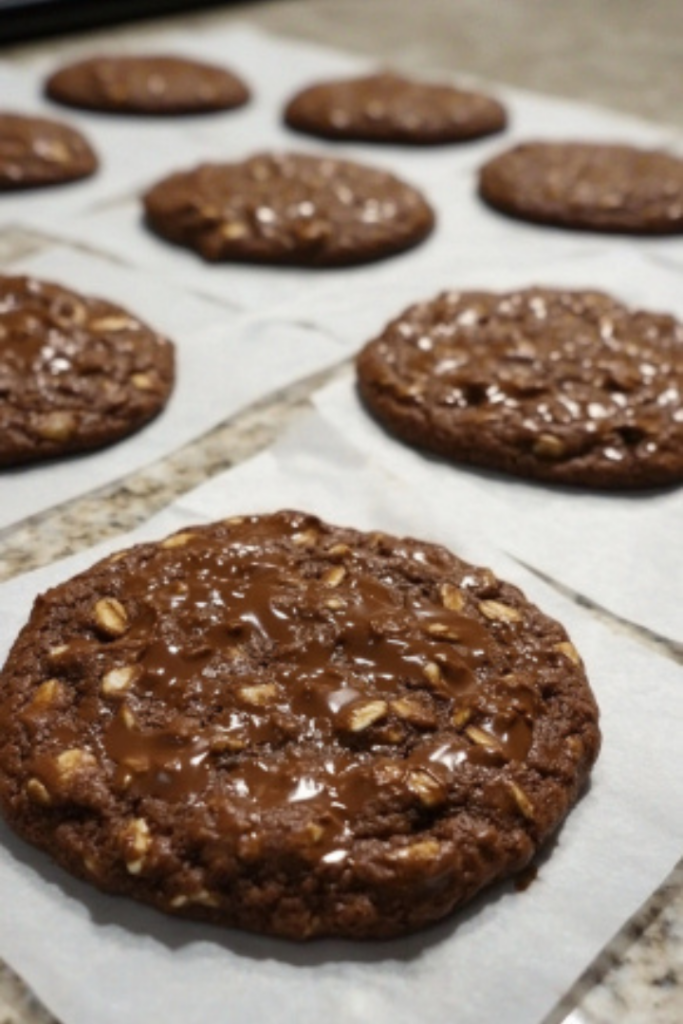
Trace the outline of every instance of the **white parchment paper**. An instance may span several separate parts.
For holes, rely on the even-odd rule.
[[[280,1024],[357,1024],[480,1023],[532,1024],[542,1019],[585,967],[672,868],[683,843],[683,798],[676,752],[683,722],[683,670],[602,626],[481,540],[452,506],[428,500],[371,458],[365,458],[320,418],[313,418],[277,448],[205,485],[127,539],[159,538],[176,527],[231,514],[296,506],[316,512],[332,521],[437,540],[521,586],[536,603],[564,622],[583,656],[602,711],[604,746],[589,789],[539,864],[538,879],[522,894],[510,883],[499,886],[445,923],[401,941],[363,944],[328,941],[302,946],[168,919],[146,908],[98,894],[62,872],[0,825],[0,954],[16,968],[65,1024],[147,1024],[152,1019],[174,1024],[205,1024],[206,1020],[276,1021]],[[94,551],[0,586],[0,658],[27,616],[33,595],[94,561]]]
[[[364,411],[357,397],[352,374],[326,389],[315,399],[319,412],[380,465],[386,465],[430,504],[446,504],[456,518],[486,532],[488,539],[516,558],[558,580],[613,613],[680,643],[683,638],[683,493],[682,488],[626,495],[594,493],[524,481],[470,468],[459,467],[408,448],[385,433]]]
[[[232,65],[249,79],[255,92],[250,106],[226,119],[194,121],[190,148],[178,151],[165,171],[188,169],[201,159],[234,160],[268,149],[331,153],[387,168],[422,190],[434,205],[438,220],[437,232],[416,249],[386,261],[351,269],[318,270],[232,264],[207,264],[190,251],[172,246],[143,227],[139,194],[109,203],[101,211],[74,218],[57,217],[48,227],[58,237],[68,237],[113,254],[127,263],[158,269],[192,289],[243,310],[259,310],[299,297],[305,302],[313,291],[339,285],[349,290],[349,306],[355,305],[355,289],[364,283],[381,288],[397,274],[426,276],[478,266],[519,264],[522,260],[556,260],[587,251],[600,252],[614,248],[614,237],[530,225],[507,218],[488,209],[476,198],[476,170],[485,159],[513,143],[530,137],[599,139],[674,149],[680,142],[674,133],[633,118],[585,105],[540,97],[524,91],[493,87],[511,109],[510,131],[463,145],[421,148],[326,142],[288,131],[281,123],[282,106],[294,91],[313,80],[366,71],[372,64],[322,47],[272,37],[247,27],[192,37],[192,52]],[[683,237],[661,239],[640,239],[624,242],[675,260],[683,259]]]
[[[176,385],[165,411],[143,429],[114,445],[86,454],[2,470],[0,477],[3,499],[0,503],[0,528],[131,473],[181,447],[258,398],[341,359],[345,348],[334,339],[290,323],[271,324],[264,318],[239,318],[218,304],[169,286],[160,275],[118,266],[108,260],[65,248],[55,248],[10,267],[10,273],[26,273],[117,302],[172,339],[176,348]]]
[[[284,104],[299,90],[312,83],[385,69],[386,63],[311,42],[280,37],[244,23],[230,26],[196,26],[191,36],[168,29],[143,40],[121,40],[117,52],[174,53],[225,66],[238,73],[251,88],[251,101],[243,107],[217,115],[143,120],[154,128],[168,129],[203,144],[208,152],[237,154],[233,138],[258,146],[262,143],[313,147],[321,145],[359,159],[385,160],[406,172],[410,167],[423,165],[436,175],[455,166],[472,168],[507,145],[538,135],[549,138],[581,138],[599,141],[634,141],[639,145],[676,147],[678,137],[674,129],[651,124],[643,119],[588,104],[539,95],[531,92],[431,68],[410,73],[427,80],[450,81],[462,87],[480,90],[502,98],[509,110],[506,132],[466,143],[427,147],[318,140],[288,128],[283,121]],[[92,40],[77,41],[55,61],[53,57],[39,56],[27,65],[38,85],[52,71],[69,60],[93,54]],[[128,122],[135,129],[135,119],[74,110],[85,126]],[[64,109],[51,102],[52,110]]]

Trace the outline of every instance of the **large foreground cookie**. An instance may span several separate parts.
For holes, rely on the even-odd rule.
[[[172,344],[126,310],[110,302],[77,294],[58,285],[24,277],[0,276],[0,466],[14,465],[99,447],[113,443],[139,429],[163,408],[169,397],[174,381],[174,357]]]
[[[683,232],[683,160],[663,152],[643,150],[629,145],[604,145],[584,143],[534,142],[519,145],[491,160],[480,169],[479,194],[490,204],[503,212],[526,220],[571,228],[643,234],[663,234]]]
[[[90,145],[81,133],[69,126],[46,118],[15,114],[5,113],[0,115],[0,191],[11,191],[63,184],[90,176],[95,172],[98,166],[98,159]]]
[[[248,88],[240,78],[226,69],[181,57],[148,54],[143,55],[97,56],[76,62],[54,72],[46,81],[45,90],[50,98],[68,106],[113,113],[148,115],[173,115],[194,114],[234,108],[246,103],[250,96]]]
[[[427,236],[434,225],[434,214],[420,192],[389,173],[348,161],[296,154],[273,154],[263,153],[238,163],[205,165],[167,177],[146,193],[144,203],[148,224],[161,236],[195,251],[208,261],[239,261],[310,266],[341,266],[379,259],[414,246]]]
[[[580,792],[599,748],[598,713],[578,655],[562,627],[529,603],[520,591],[432,544],[330,526],[302,513],[285,512],[196,527],[111,557],[39,598],[0,675],[0,801],[9,822],[25,838],[50,852],[68,870],[111,892],[126,894],[169,912],[298,939],[327,935],[366,938],[396,935],[438,920],[489,883],[522,869],[565,816]]]
[[[319,83],[305,88],[290,100],[285,109],[284,117],[287,124],[299,131],[324,138],[421,145],[452,143],[480,137],[502,130],[507,122],[503,105],[488,96],[455,88],[449,85],[415,81],[392,73],[384,73],[357,78]]]
[[[683,326],[671,316],[631,310],[602,293],[533,288],[514,293],[450,292],[406,310],[360,353],[357,362],[359,392],[372,413],[393,433],[406,442],[454,460],[548,481],[601,488],[636,488],[672,484],[683,479]]]

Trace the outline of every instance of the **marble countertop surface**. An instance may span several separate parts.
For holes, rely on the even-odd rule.
[[[672,0],[576,0],[563,4],[531,0],[419,0],[279,0],[237,4],[89,33],[93,45],[133,34],[142,41],[153,36],[159,25],[187,29],[198,24],[245,22],[288,36],[326,43],[357,53],[375,56],[405,69],[460,72],[553,95],[596,103],[682,129],[680,51],[683,34],[683,3]],[[338,371],[330,370],[269,396],[166,459],[115,484],[11,527],[0,534],[0,581],[106,538],[131,529],[199,482],[263,449],[307,407],[309,394]],[[615,1024],[675,1024],[683,1019],[683,861],[636,917],[629,922],[543,1024]],[[0,961],[0,1024],[43,1024],[54,1020],[9,967]],[[62,37],[0,49],[0,57],[19,63],[44,51],[54,54],[78,37]],[[44,243],[15,229],[0,234],[0,264],[30,252]],[[658,643],[659,652],[683,662],[681,646],[664,648]]]

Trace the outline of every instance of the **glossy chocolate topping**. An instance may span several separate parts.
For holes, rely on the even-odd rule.
[[[74,639],[67,630],[45,673],[72,680],[75,701],[68,729],[58,715],[40,727],[43,752],[34,761],[34,772],[48,790],[59,790],[59,767],[54,748],[85,747],[110,780],[112,789],[134,802],[152,798],[193,807],[205,825],[219,821],[222,841],[236,846],[247,827],[260,828],[266,817],[296,803],[315,837],[306,847],[307,858],[336,864],[348,855],[369,806],[387,809],[392,800],[413,802],[423,809],[447,803],[453,778],[465,765],[491,767],[524,761],[533,745],[538,698],[533,679],[558,662],[556,649],[542,650],[533,635],[524,638],[521,612],[480,593],[499,595],[497,581],[484,570],[444,575],[445,553],[436,548],[397,541],[358,545],[352,531],[330,534],[314,519],[295,512],[230,521],[212,530],[188,531],[148,550],[134,574],[127,571],[126,557],[114,559],[102,574],[90,639]],[[88,690],[76,697],[84,667],[101,680],[100,696]],[[508,647],[512,633],[520,642],[513,655]]]
[[[439,918],[493,879],[521,870],[574,801],[598,750],[597,712],[579,657],[562,628],[527,602],[519,591],[432,544],[332,526],[302,512],[283,512],[198,526],[113,556],[39,598],[3,669],[0,687],[0,805],[16,829],[71,870],[109,891],[125,893],[172,912],[299,939],[327,935],[368,938],[400,934]]]

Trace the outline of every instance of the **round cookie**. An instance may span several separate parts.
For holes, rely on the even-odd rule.
[[[664,152],[642,150],[630,145],[604,145],[585,143],[532,142],[519,145],[490,160],[480,169],[479,194],[487,203],[506,214],[526,220],[569,228],[640,234],[667,234],[683,232],[683,160]]]
[[[237,163],[207,164],[166,177],[147,192],[143,198],[147,222],[156,233],[177,244],[197,251],[206,261],[236,261],[318,267],[345,266],[384,258],[420,243],[434,227],[434,212],[419,191],[388,172],[348,161],[309,155],[261,153]]]
[[[45,92],[53,100],[68,106],[104,112],[143,115],[176,115],[195,114],[236,108],[246,103],[250,96],[249,89],[239,77],[225,69],[182,57],[149,54],[144,55],[96,56],[73,63],[54,72],[45,82]]]
[[[357,359],[358,388],[365,405],[384,426],[403,441],[454,460],[533,479],[594,488],[643,488],[681,483],[683,471],[683,326],[669,315],[631,310],[603,293],[531,288],[513,293],[451,292],[409,308],[363,349]]]
[[[174,378],[174,346],[126,310],[110,302],[77,294],[58,285],[26,277],[0,276],[0,466],[12,466],[109,445],[138,430],[164,407],[172,390]]]
[[[284,121],[295,130],[323,138],[418,145],[435,145],[470,140],[500,131],[506,126],[506,111],[499,102],[485,95],[458,89],[450,85],[415,81],[389,72],[350,79],[322,82],[303,89],[290,100],[284,111]]]
[[[430,543],[331,526],[301,512],[282,512],[199,526],[119,553],[38,598],[0,676],[0,804],[13,828],[75,874],[108,891],[128,895],[167,912],[296,939],[331,935],[364,939],[399,935],[440,919],[488,884],[522,870],[561,822],[583,787],[599,747],[598,713],[579,655],[562,627],[528,602],[519,590]]]
[[[72,127],[46,118],[10,113],[0,113],[0,191],[12,191],[64,184],[91,176],[99,166],[97,156],[83,135]]]

